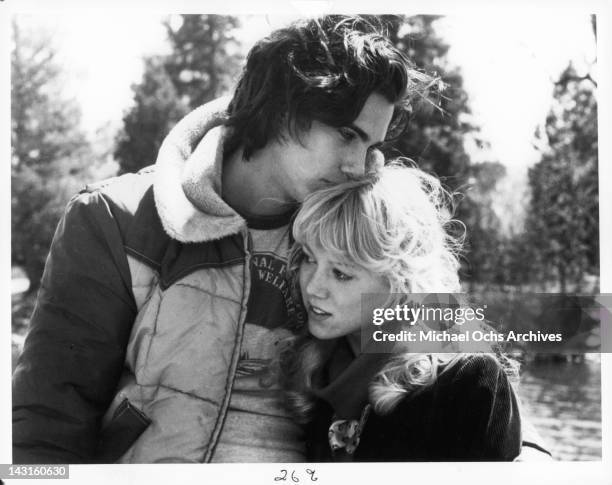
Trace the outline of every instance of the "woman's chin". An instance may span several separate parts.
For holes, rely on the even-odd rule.
[[[308,326],[309,333],[314,337],[321,340],[327,340],[335,337],[330,335],[328,331],[320,325],[309,321]]]

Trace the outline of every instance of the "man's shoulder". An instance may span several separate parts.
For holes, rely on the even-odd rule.
[[[80,191],[81,194],[94,193],[99,193],[110,204],[118,210],[131,214],[135,214],[148,192],[152,192],[155,169],[153,165],[145,168],[136,173],[129,173],[113,177],[100,181],[88,184]]]
[[[103,200],[108,207],[113,217],[121,228],[136,224],[140,221],[147,224],[159,218],[155,204],[153,192],[153,185],[155,170],[155,166],[149,166],[136,173],[128,173],[86,185],[80,192],[82,198],[90,194]]]
[[[156,207],[153,189],[155,170],[154,165],[143,169],[136,173],[128,173],[87,185],[80,191],[79,197],[95,197],[99,203],[103,204],[119,230],[126,250],[149,262],[153,261],[158,265],[165,250],[171,239],[164,230]]]

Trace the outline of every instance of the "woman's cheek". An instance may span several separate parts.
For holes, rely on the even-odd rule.
[[[306,288],[309,280],[311,271],[310,265],[303,261],[299,267],[299,274],[298,281],[300,288],[300,292],[303,300],[305,300],[306,292]]]

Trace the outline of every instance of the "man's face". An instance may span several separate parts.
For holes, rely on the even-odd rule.
[[[271,181],[275,186],[275,191],[286,202],[301,203],[308,194],[329,184],[339,183],[364,174],[367,163],[371,163],[373,158],[382,157],[376,148],[383,142],[393,114],[393,105],[378,93],[373,93],[368,98],[357,118],[349,125],[341,127],[333,127],[314,120],[310,129],[300,135],[301,142],[288,137],[286,143],[280,143],[276,149],[275,163]]]

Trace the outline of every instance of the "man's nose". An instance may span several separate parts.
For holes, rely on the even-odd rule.
[[[384,164],[384,157],[381,151],[374,148],[361,153],[356,153],[341,166],[341,171],[346,178],[350,180],[362,178],[366,174],[374,173],[380,170]]]
[[[365,170],[366,174],[375,173],[379,171],[384,165],[385,160],[382,151],[376,148],[373,148],[368,151],[366,158]]]

